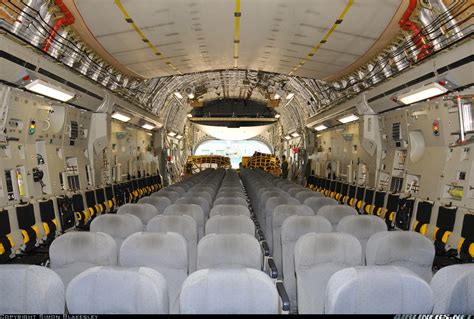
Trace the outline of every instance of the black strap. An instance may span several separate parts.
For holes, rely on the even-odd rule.
[[[471,257],[471,261],[472,260],[472,256],[470,256],[469,251],[469,249],[470,245],[474,243],[474,241],[466,238],[461,246],[460,252],[461,256],[463,255]]]
[[[25,243],[27,247],[28,247],[35,244],[36,243],[37,235],[33,228],[29,227],[21,230],[25,230],[29,237],[29,241]]]
[[[0,237],[0,244],[2,244],[4,248],[5,252],[1,255],[4,255],[9,256],[12,248],[10,240],[5,236],[1,236],[3,237]]]

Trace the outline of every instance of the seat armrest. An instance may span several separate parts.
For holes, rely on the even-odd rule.
[[[265,239],[263,231],[261,229],[257,229],[257,239],[260,241],[264,241]]]
[[[289,297],[284,287],[283,282],[279,281],[276,282],[276,287],[278,292],[281,304],[282,309],[282,313],[288,314],[290,310],[290,302]]]
[[[271,256],[267,260],[268,265],[268,269],[269,275],[272,279],[277,279],[278,277],[278,272],[276,264]]]
[[[263,249],[264,256],[269,256],[270,254],[268,243],[264,240],[262,242],[261,240],[262,251]]]

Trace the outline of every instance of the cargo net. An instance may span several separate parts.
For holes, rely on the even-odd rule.
[[[232,168],[230,158],[218,155],[202,155],[198,156],[196,155],[194,156],[189,156],[186,163],[186,170],[185,174],[194,174],[199,172],[208,168]]]
[[[255,152],[246,162],[244,167],[251,168],[258,168],[275,175],[280,176],[281,175],[280,162],[278,158],[271,154]]]

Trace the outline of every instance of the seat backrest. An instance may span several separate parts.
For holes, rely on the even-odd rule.
[[[179,184],[181,185],[176,184],[165,188],[163,188],[156,193],[168,191],[171,191],[176,192],[181,196],[185,194],[188,188],[185,184]]]
[[[296,215],[301,216],[314,216],[313,211],[308,207],[304,205],[278,205],[273,211],[273,215],[272,222],[273,224],[272,229],[273,251],[272,255],[278,270],[279,279],[283,276],[282,270],[282,258],[281,235],[281,227],[283,223],[288,217]]]
[[[320,314],[324,313],[324,303],[327,284],[331,276],[338,271],[345,268],[360,265],[361,259],[361,246],[358,240],[354,236],[343,233],[309,233],[299,238],[295,246],[294,258],[295,260],[295,269],[297,281],[298,311],[301,314]]]
[[[294,248],[298,239],[305,234],[310,233],[328,233],[332,231],[332,226],[328,220],[321,216],[304,216],[294,215],[285,219],[281,227],[282,262],[284,285],[290,299],[290,306],[293,312],[295,312],[297,308],[296,293],[297,293],[296,286],[295,267],[294,260]]]
[[[0,266],[0,281],[1,285],[0,292],[0,314],[64,314],[65,297],[64,290],[64,285],[60,277],[53,271],[48,268],[34,265],[6,264]]]
[[[170,199],[166,197],[155,197],[148,196],[142,198],[137,202],[140,204],[150,204],[154,206],[158,211],[159,214],[163,214],[163,213],[166,208],[167,207],[172,204]]]
[[[191,191],[190,189],[183,197],[185,198],[190,197],[195,197],[197,196],[205,198],[210,208],[212,206],[213,200],[213,196],[209,193],[205,191],[199,191],[195,190]]]
[[[313,197],[322,198],[324,197],[321,193],[313,191],[306,189],[307,190],[302,190],[295,194],[294,197],[300,201],[302,204],[308,198]]]
[[[153,193],[149,196],[154,197],[164,197],[169,199],[172,205],[180,196],[181,196],[179,192],[171,190],[161,190],[161,191]]]
[[[387,226],[385,222],[380,218],[376,216],[370,215],[350,215],[352,216],[347,216],[341,219],[336,228],[336,232],[346,233],[350,234],[357,238],[361,244],[362,250],[362,265],[365,265],[366,261],[365,261],[367,241],[373,234],[384,231],[387,231]]]
[[[255,237],[247,234],[209,234],[202,238],[198,243],[197,262],[197,270],[208,268],[252,268],[261,270],[262,264],[262,252],[259,243]]]
[[[150,220],[146,229],[147,232],[159,232],[164,233],[171,232],[175,232],[182,235],[186,240],[188,255],[188,272],[191,273],[195,271],[196,267],[197,239],[197,223],[192,217],[185,215],[159,215]]]
[[[273,253],[273,238],[272,234],[273,220],[273,212],[275,208],[281,205],[301,205],[297,199],[289,197],[290,198],[275,197],[271,197],[266,201],[265,210],[265,226],[264,230],[265,234],[268,244],[271,253]]]
[[[234,197],[221,197],[217,198],[214,202],[214,205],[241,205],[245,207],[248,207],[247,201],[244,199],[240,197]]]
[[[195,220],[197,224],[198,234],[198,242],[204,235],[204,228],[205,224],[204,219],[204,213],[202,209],[199,205],[193,204],[174,204],[169,206],[165,210],[164,215],[186,215],[191,217]]]
[[[278,314],[278,293],[274,284],[269,276],[261,271],[249,268],[243,268],[239,269],[204,269],[195,272],[188,277],[183,284],[180,296],[180,314]]]
[[[207,219],[209,214],[210,208],[210,206],[208,202],[204,197],[198,196],[195,196],[191,197],[184,197],[179,199],[174,203],[177,204],[195,204],[201,207],[204,214],[204,218]]]
[[[327,285],[325,308],[325,314],[430,314],[433,307],[433,295],[429,285],[423,280],[404,267],[390,266],[365,266],[361,267],[353,267],[340,270],[331,276]]]
[[[434,246],[430,240],[419,233],[412,231],[388,231],[386,232],[380,232],[373,235],[368,239],[366,250],[366,259],[367,265],[390,265],[406,267],[418,275],[426,281],[430,283],[432,276],[432,268],[435,252]]]
[[[349,216],[357,216],[358,214],[357,210],[352,207],[344,205],[327,205],[322,207],[318,210],[317,214],[326,218],[331,222],[334,231],[336,231],[337,225],[344,217]]]
[[[240,234],[244,233],[255,237],[255,225],[253,221],[249,217],[244,215],[228,216],[222,216],[218,215],[212,217],[207,221],[205,229],[205,234],[207,235],[212,233],[221,234]]]
[[[216,199],[223,197],[238,197],[243,199],[246,200],[246,197],[242,190],[241,192],[240,190],[238,191],[219,191],[219,192],[216,197]]]
[[[157,271],[153,269],[144,267],[134,268],[104,267],[94,267],[81,273],[72,280],[67,289],[66,294],[66,300],[69,313],[74,314],[92,313],[95,314],[168,314],[168,306],[169,308],[167,283],[164,277]]]
[[[122,215],[114,214],[104,214],[97,217],[91,222],[90,229],[91,232],[102,232],[108,234],[115,240],[118,251],[122,243],[125,238],[132,234],[136,232],[141,232],[143,229],[143,225],[140,219],[134,215],[126,214]]]
[[[158,271],[163,275],[167,282],[168,286],[170,308],[170,313],[178,313],[178,297],[181,286],[188,273],[188,260],[186,242],[185,238],[181,235],[173,232],[167,233],[142,233],[136,233],[128,237],[123,243],[120,249],[119,265],[123,267],[149,267]]]
[[[150,204],[126,204],[122,206],[117,210],[117,214],[129,214],[138,217],[141,221],[145,229],[147,222],[160,213],[156,207]]]
[[[290,188],[289,188],[287,192],[293,197],[295,197],[296,194],[302,191],[306,190],[303,186],[299,185],[296,185],[294,186]]]
[[[223,204],[219,205],[214,205],[210,212],[209,218],[219,215],[224,216],[233,216],[242,215],[250,217],[252,215],[251,214],[248,208],[241,205],[225,205]]]
[[[315,214],[318,214],[319,209],[327,205],[337,205],[339,204],[336,200],[332,198],[322,197],[321,198],[317,197],[309,197],[304,200],[303,204],[308,206],[313,210]]]
[[[49,249],[50,264],[50,268],[56,272],[63,281],[65,287],[79,273],[89,268],[97,266],[112,266],[117,264],[117,257],[118,249],[115,241],[110,235],[101,232],[97,233],[91,232],[68,232],[56,238],[52,243]]]
[[[431,281],[431,286],[434,298],[434,305],[433,314],[470,314],[474,313],[474,264],[470,263],[471,264],[462,264],[446,266],[436,272]]]

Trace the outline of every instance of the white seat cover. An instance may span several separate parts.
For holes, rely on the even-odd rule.
[[[180,314],[278,314],[278,293],[274,284],[270,277],[262,271],[248,268],[241,268],[239,269],[205,269],[197,271],[189,276],[185,281],[182,287],[180,298]]]
[[[423,280],[407,269],[403,267],[389,266],[366,266],[362,267],[352,267],[341,270],[332,275],[328,282],[326,294],[325,311],[326,314],[430,314],[433,307],[433,295],[429,285]]]
[[[167,283],[164,277],[157,271],[153,269],[144,267],[136,268],[102,267],[94,267],[83,272],[74,278],[69,285],[66,292],[66,300],[69,313],[74,314],[82,314],[86,313],[99,314],[167,314],[169,305]]]
[[[361,246],[358,240],[352,235],[341,233],[309,233],[299,238],[295,246],[295,267],[297,282],[298,310],[299,314],[320,314],[324,313],[324,306],[327,284],[331,276],[338,271],[345,268],[360,265],[361,261]]]
[[[64,285],[60,277],[53,271],[45,267],[33,265],[5,264],[0,266],[0,314],[64,314],[65,294],[65,290]]]

